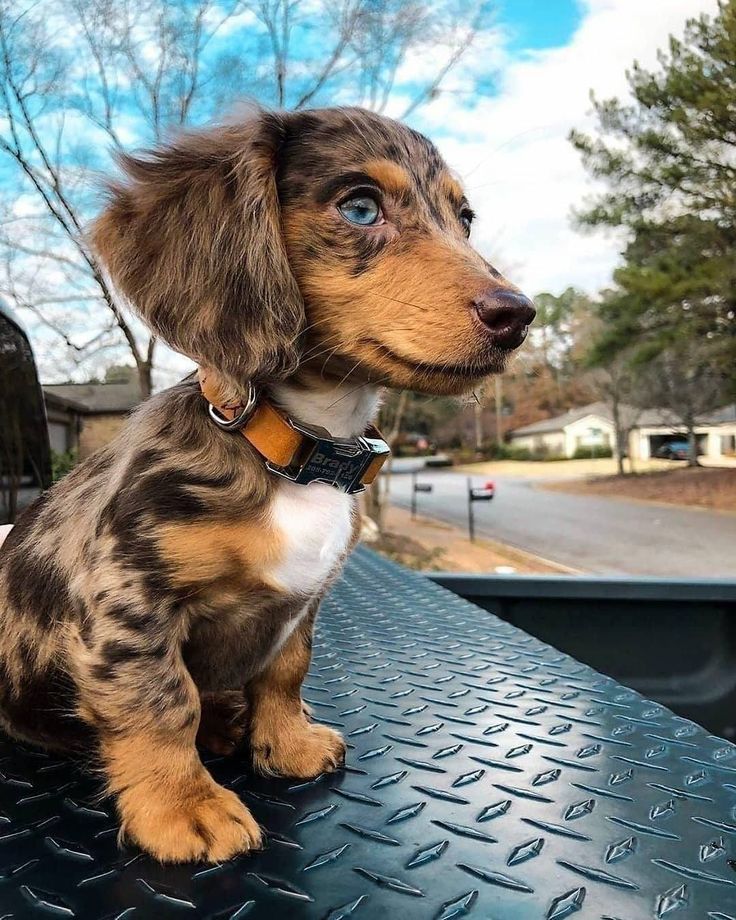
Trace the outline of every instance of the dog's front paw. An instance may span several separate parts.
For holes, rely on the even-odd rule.
[[[219,862],[260,847],[262,840],[261,830],[250,812],[234,793],[218,785],[207,775],[193,784],[184,784],[179,788],[163,788],[150,785],[133,786],[119,796],[119,808],[121,816],[121,838],[129,838],[161,863],[179,863],[201,861],[212,863]]]
[[[278,775],[299,778],[311,778],[326,772],[332,772],[344,764],[346,747],[341,734],[326,726],[308,722],[303,718],[294,720],[277,735],[269,734],[265,736],[255,735],[252,739],[252,755],[255,769],[266,775]]]

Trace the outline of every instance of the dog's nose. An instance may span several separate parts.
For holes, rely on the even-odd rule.
[[[495,344],[503,348],[510,349],[518,347],[526,338],[528,327],[533,321],[536,315],[536,311],[530,299],[519,292],[506,289],[488,289],[473,299],[473,305],[480,320],[493,336]]]

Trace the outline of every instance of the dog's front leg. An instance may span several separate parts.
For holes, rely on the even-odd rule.
[[[332,772],[344,762],[345,744],[340,734],[332,729],[309,721],[301,697],[301,686],[310,663],[313,625],[318,605],[315,603],[304,619],[267,667],[247,688],[251,710],[250,740],[254,766],[260,773],[302,778],[311,778],[323,772]]]
[[[156,647],[130,642],[108,640],[79,658],[80,715],[98,731],[108,790],[116,795],[121,822],[121,837],[131,839],[161,862],[221,861],[260,845],[261,831],[251,814],[235,794],[218,785],[201,763],[194,744],[200,717],[200,701],[197,689],[176,647]]]

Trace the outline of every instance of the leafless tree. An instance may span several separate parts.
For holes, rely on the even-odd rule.
[[[673,418],[673,429],[680,427],[685,431],[689,445],[688,466],[699,466],[696,430],[699,421],[723,404],[726,398],[728,380],[723,372],[715,367],[706,343],[680,341],[650,360],[642,370],[643,385],[639,389],[639,404],[647,408],[654,407],[667,410]]]
[[[610,411],[614,430],[614,440],[613,449],[619,475],[626,475],[624,459],[628,452],[629,441],[631,433],[637,425],[644,408],[646,385],[643,372],[640,367],[631,364],[629,357],[624,353],[620,353],[609,360],[605,365],[597,367],[591,374],[591,386],[598,397],[607,404]],[[629,453],[629,470],[633,473],[633,459]]]
[[[99,175],[109,168],[109,151],[154,142],[182,125],[203,122],[244,96],[281,107],[296,108],[335,101],[385,109],[394,94],[403,101],[405,115],[435,96],[474,40],[483,7],[450,0],[428,5],[410,0],[67,0],[0,0],[0,291],[36,330],[42,326],[74,363],[86,367],[132,358],[137,369],[142,395],[149,394],[156,344],[110,285],[84,234],[95,208]],[[401,69],[431,54],[436,65],[417,83]]]

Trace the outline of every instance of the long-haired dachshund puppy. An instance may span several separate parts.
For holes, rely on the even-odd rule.
[[[534,317],[533,306],[472,248],[468,240],[473,215],[462,189],[428,139],[389,119],[358,109],[327,109],[297,113],[257,113],[244,122],[187,134],[144,156],[122,158],[125,178],[111,186],[108,205],[93,227],[92,240],[114,283],[157,335],[199,364],[199,374],[143,403],[114,442],[85,461],[26,510],[0,550],[0,724],[12,737],[52,749],[94,753],[119,808],[121,832],[161,861],[221,860],[259,846],[262,832],[238,796],[216,784],[199,759],[196,744],[229,754],[247,733],[253,766],[262,773],[308,778],[339,767],[346,749],[338,732],[310,721],[301,699],[317,607],[355,541],[358,522],[355,494],[377,473],[386,449],[372,423],[384,385],[435,394],[460,394],[502,368]]]

